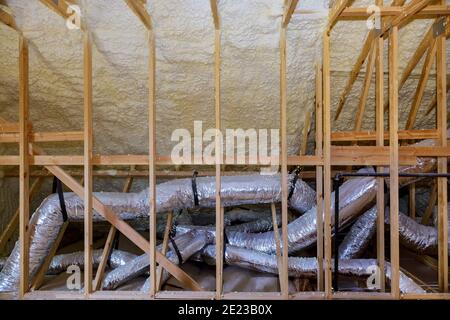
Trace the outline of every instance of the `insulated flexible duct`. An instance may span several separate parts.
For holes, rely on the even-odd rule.
[[[277,257],[274,255],[267,254],[253,250],[250,250],[227,245],[225,251],[225,262],[230,265],[234,265],[253,270],[270,273],[278,275]],[[373,274],[373,267],[378,265],[376,259],[353,259],[351,260],[341,260],[339,266],[339,274],[357,277],[367,277]],[[308,258],[288,257],[288,273],[290,277],[315,278],[317,275],[318,266],[316,258]],[[400,291],[403,293],[425,293],[425,291],[411,279],[400,271]],[[215,265],[215,246],[209,245],[202,252],[202,256],[207,264]],[[390,264],[386,262],[386,276],[389,280],[391,276]]]
[[[63,222],[58,196],[52,195],[45,199],[30,219],[30,243],[29,258],[30,282],[33,280],[59,233]],[[276,175],[271,176],[254,175],[250,176],[223,177],[221,190],[223,205],[228,206],[279,202],[281,197],[280,176]],[[124,220],[144,220],[148,218],[149,206],[149,196],[148,189],[138,193],[95,193],[96,197],[104,204],[112,209],[115,214]],[[194,198],[191,179],[179,179],[157,185],[156,207],[158,213],[181,209],[194,207]],[[0,291],[17,291],[20,273],[20,251],[18,241],[0,273]],[[310,209],[315,203],[315,191],[302,181],[298,180],[295,186],[293,195],[289,203],[290,207],[300,212],[304,212]],[[196,179],[199,202],[200,207],[211,208],[215,206],[215,177],[206,177]],[[73,193],[64,193],[67,214],[70,221],[83,221],[84,213],[83,201]],[[103,217],[94,211],[93,221],[104,221]]]
[[[131,260],[126,264],[111,271],[104,279],[102,285],[103,289],[111,290],[116,288],[130,280],[143,274],[149,269],[150,261],[148,254],[143,254]],[[179,261],[178,256],[172,246],[172,250],[167,253],[166,257],[172,262],[179,265],[190,258],[194,254],[199,251],[212,241],[208,234],[204,232],[191,231],[178,237],[174,240],[181,256],[182,261]],[[163,280],[167,279],[169,274],[165,271],[163,273]],[[161,251],[163,246],[158,246],[157,249]]]

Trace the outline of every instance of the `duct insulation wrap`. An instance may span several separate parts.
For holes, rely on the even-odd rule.
[[[148,254],[143,254],[133,259],[126,264],[113,270],[104,278],[102,286],[104,290],[110,290],[115,289],[128,281],[145,273],[149,269],[150,261]],[[180,265],[187,260],[194,254],[198,252],[206,246],[211,243],[213,239],[209,237],[208,233],[192,231],[178,237],[174,240],[181,256],[182,260],[180,262],[178,256],[176,253],[174,248],[166,254],[166,258],[175,264]],[[169,278],[169,274],[164,270],[162,279],[162,283]],[[162,250],[162,244],[156,248],[160,251]]]
[[[29,257],[30,283],[32,282],[44,260],[49,253],[61,229],[63,222],[58,195],[54,194],[45,199],[30,219],[30,244]],[[280,176],[249,175],[251,176],[222,177],[222,205],[227,206],[280,202],[281,197]],[[134,220],[148,218],[149,206],[149,197],[148,188],[139,193],[93,193],[104,204],[112,209],[117,216],[124,220]],[[156,202],[158,213],[194,207],[194,198],[191,179],[180,179],[162,183],[157,185]],[[0,292],[17,290],[19,282],[20,270],[20,253],[19,242],[16,243],[12,252],[0,273]],[[290,203],[290,207],[300,212],[304,212],[310,209],[315,203],[315,191],[301,180],[297,180]],[[200,207],[211,208],[215,206],[215,177],[205,177],[196,179]],[[69,221],[83,221],[84,213],[83,201],[73,193],[64,193],[65,203]],[[104,221],[103,217],[94,210],[93,221]]]
[[[363,177],[365,178],[351,179],[343,184],[340,189],[340,224],[343,225],[354,218],[369,204],[375,199],[377,182],[373,177]],[[314,207],[288,225],[288,247],[290,253],[296,252],[305,248],[315,243],[317,235],[316,220],[317,218],[316,207]],[[270,231],[262,233],[254,233],[238,232],[226,230],[228,240],[230,245],[259,251],[271,254],[276,252],[276,243],[274,237],[274,231]],[[187,232],[191,230],[202,230],[209,231],[214,237],[215,229],[208,227],[186,226],[177,226],[177,234]],[[361,169],[360,172],[375,172],[371,169]],[[334,202],[333,200],[331,210],[334,211]],[[334,226],[334,215],[331,222]],[[334,192],[331,197],[334,199]]]
[[[252,250],[226,245],[225,254],[225,263],[229,265],[234,265],[249,269],[279,275],[276,255],[268,254]],[[368,277],[373,274],[373,270],[377,265],[376,259],[353,259],[349,260],[339,260],[339,274],[356,277]],[[317,275],[318,266],[316,258],[288,257],[288,273],[290,277],[311,278],[315,278]],[[403,293],[425,293],[425,291],[411,279],[400,271],[400,291]],[[202,256],[205,262],[212,265],[215,265],[215,246],[209,245],[202,252]],[[386,274],[387,280],[391,278],[390,264],[386,263]],[[332,259],[331,265],[334,264]]]
[[[339,259],[352,259],[359,258],[366,250],[376,231],[377,223],[377,208],[378,207],[374,206],[359,217],[358,217],[356,221],[352,226],[342,242],[339,247]]]

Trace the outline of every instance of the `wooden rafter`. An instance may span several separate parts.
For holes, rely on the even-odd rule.
[[[421,76],[417,87],[411,107],[408,117],[405,130],[409,130],[413,129],[417,116],[418,111],[422,101],[423,95],[424,95],[429,76],[431,70],[435,60],[436,54],[436,41],[434,40],[431,46],[428,50],[427,56],[424,63]]]
[[[213,17],[214,25],[216,30],[220,29],[220,16],[218,10],[217,0],[210,0],[210,4]]]
[[[299,0],[289,0],[285,8],[283,15],[282,26],[283,28],[287,28],[288,24],[289,24],[293,14],[297,6]]]
[[[137,0],[124,0],[125,2],[128,6],[144,25],[147,29],[148,30],[152,30],[152,23],[151,18],[145,7],[146,2]]]
[[[403,8],[401,14],[397,16],[384,26],[381,33],[386,34],[391,28],[396,27],[403,26],[409,23],[413,18],[415,14],[419,12],[434,0],[413,0],[406,4]]]
[[[350,77],[349,78],[342,94],[341,95],[339,102],[334,119],[337,120],[339,117],[345,104],[347,98],[350,93],[353,86],[360,72],[360,70],[367,58],[375,38],[375,33],[372,29],[368,34],[365,40],[364,44],[356,62],[353,67],[350,73]],[[394,0],[391,5],[402,6],[406,0]]]
[[[15,22],[14,17],[11,11],[7,6],[3,5],[0,4],[0,22],[17,31],[20,31],[17,26]]]
[[[349,7],[353,4],[354,0],[337,0],[334,5],[332,9],[330,11],[328,25],[327,29],[329,33],[330,33],[334,26],[337,22],[339,17],[344,10],[348,7]]]

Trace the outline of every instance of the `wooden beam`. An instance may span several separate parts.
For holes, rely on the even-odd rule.
[[[286,28],[282,28],[280,34],[280,130],[281,152],[280,160],[281,170],[281,204],[282,226],[282,284],[281,288],[282,290],[281,294],[283,298],[288,299],[289,292],[288,291],[288,227],[287,229],[288,221],[288,192],[287,188],[288,184],[287,160],[288,156],[287,149],[287,68],[286,45]]]
[[[297,6],[298,2],[298,0],[289,0],[286,5],[284,10],[282,22],[282,28],[287,28],[287,27],[289,24],[293,14]]]
[[[376,55],[375,44],[372,44],[372,46],[368,62],[367,62],[365,78],[360,98],[359,104],[357,110],[355,123],[354,127],[354,131],[357,132],[361,130],[365,109],[367,102],[370,87],[374,68],[375,66]]]
[[[331,106],[330,75],[330,35],[328,32],[324,32],[323,39],[323,146],[324,168],[324,180],[323,184],[324,206],[324,254],[325,296],[331,299],[332,291],[331,257],[332,252],[331,235],[331,153],[331,114],[330,110]]]
[[[29,154],[28,143],[28,129],[29,107],[29,61],[28,42],[21,34],[19,42],[19,130],[19,163],[20,167],[19,182],[19,210],[20,208],[19,227],[20,259],[20,273],[19,296],[21,299],[28,292],[29,286],[29,197],[29,162],[28,158]]]
[[[284,284],[282,278],[283,280],[282,262],[281,247],[279,230],[278,225],[276,207],[274,203],[272,203],[271,206],[272,222],[275,241],[276,247],[276,253],[278,272],[280,288],[280,291],[283,292],[284,290],[283,286]]]
[[[223,295],[223,282],[224,248],[224,210],[221,199],[221,165],[223,161],[223,144],[220,133],[221,131],[221,30],[217,28],[218,24],[216,24],[214,46],[214,74],[215,112],[215,127],[216,131],[215,142],[215,203],[216,225],[216,299],[222,299]],[[216,7],[214,11],[218,11]]]
[[[94,291],[100,290],[103,288],[101,287],[104,273],[111,252],[117,229],[113,226],[111,226],[106,240],[102,254],[101,260],[97,269],[96,274],[94,281],[93,287]],[[128,193],[130,190],[134,178],[130,177],[126,179],[124,186],[122,190],[123,193]]]
[[[438,280],[440,292],[448,293],[448,208],[447,204],[448,200],[448,178],[438,178],[437,185],[438,211],[438,261],[439,265],[438,276]],[[447,102],[447,73],[446,50],[446,38],[445,34],[441,34],[436,38],[437,46],[436,71],[437,105],[437,128],[440,134],[439,142],[442,147],[447,147],[447,115],[448,111]],[[439,157],[437,167],[438,173],[447,173],[447,166],[448,164],[447,157]],[[446,0],[440,0],[440,4],[446,4]]]
[[[399,299],[400,295],[399,282],[400,278],[399,267],[400,269],[399,258],[399,191],[398,187],[399,183],[399,156],[398,133],[398,26],[394,25],[390,30],[389,45],[389,96],[390,94],[389,121],[390,139],[389,143],[390,153],[390,165],[389,169],[390,175],[390,229],[391,273],[391,294],[394,299]]]
[[[359,56],[356,62],[353,67],[346,85],[342,94],[341,95],[335,116],[336,121],[339,117],[345,104],[347,98],[350,93],[354,83],[358,76],[361,68],[367,58],[368,55],[373,44],[374,39],[375,35],[375,30],[371,30],[368,34],[366,38],[363,46]],[[392,5],[402,6],[406,0],[393,0]]]
[[[93,117],[92,102],[93,98],[92,73],[92,45],[89,33],[84,31],[83,47],[84,65],[83,69],[84,95],[84,107],[83,111],[84,117],[84,201],[84,259],[85,263],[84,270],[84,294],[89,295],[93,290],[93,270],[92,261],[93,239],[92,204],[93,180],[92,173],[93,167],[92,163],[93,153]]]
[[[109,222],[117,228],[120,232],[134,243],[138,247],[145,252],[150,252],[150,246],[149,242],[129,225],[121,219],[107,206],[102,203],[98,198],[93,195],[93,209],[105,218]],[[158,251],[156,251],[156,260],[170,273],[179,281],[188,288],[199,292],[202,288],[187,274],[176,265],[169,260]],[[82,199],[84,199],[84,189],[74,178],[69,175],[60,167],[53,165],[44,167],[59,179],[70,189]],[[32,150],[34,154],[44,152],[39,148],[34,145]]]
[[[170,211],[167,216],[166,226],[165,229],[162,246],[162,252],[160,252],[164,255],[166,255],[168,248],[170,234],[172,229],[173,219],[173,211]],[[160,291],[162,286],[163,267],[159,267],[157,271],[157,290]]]
[[[124,0],[127,5],[139,19],[149,31],[152,30],[152,23],[151,18],[145,7],[143,2],[136,0]]]
[[[317,286],[318,291],[323,292],[324,290],[324,270],[323,266],[324,254],[324,244],[323,209],[323,166],[317,165],[316,168],[316,201],[317,205],[316,216],[317,242],[317,259],[318,263]],[[323,97],[322,68],[321,64],[317,63],[316,68],[316,96],[315,105],[316,127],[315,126],[316,134],[316,148],[315,152],[316,156],[322,158],[323,156]]]
[[[154,297],[157,292],[156,265],[156,258],[157,254],[156,243],[156,225],[157,221],[156,214],[156,163],[155,159],[156,153],[156,47],[154,31],[149,26],[148,31],[148,46],[149,50],[148,65],[148,88],[149,92],[148,111],[148,115],[149,153],[149,193],[150,219],[149,218],[150,239],[150,296]]]
[[[376,137],[376,147],[384,147],[385,134],[384,133],[384,115],[383,111],[384,103],[384,39],[381,37],[376,37],[374,42],[376,58],[375,61],[376,66],[375,71],[376,80],[375,87],[375,99]],[[385,277],[385,239],[384,224],[385,210],[384,187],[384,178],[378,176],[377,181],[377,198],[376,202],[377,208],[377,227],[376,231],[377,261],[380,272],[380,290],[384,293],[386,280]],[[377,172],[380,173],[384,172],[384,167],[377,167]],[[376,3],[378,5],[382,4],[382,0],[377,0]]]
[[[444,5],[428,5],[414,15],[413,14],[412,19],[431,19],[450,14],[450,6]],[[350,8],[346,8],[341,14],[338,20],[341,21],[353,21],[364,20],[368,19],[371,15],[370,10],[366,7],[352,7]],[[381,17],[396,17],[402,14],[403,6],[380,6],[380,11],[379,12]]]
[[[437,199],[437,182],[435,181],[431,189],[431,192],[429,200],[426,208],[424,213],[422,217],[421,224],[426,225],[428,225],[434,209]]]
[[[52,11],[61,17],[65,20],[69,19],[72,15],[71,10],[69,12],[68,8],[70,4],[75,4],[78,2],[74,1],[64,0],[60,0],[56,3],[52,0],[39,0],[40,2]],[[86,31],[86,28],[80,16],[80,22],[81,20],[80,27],[79,25],[81,31]]]
[[[330,33],[334,26],[337,22],[339,18],[339,17],[346,8],[351,6],[353,4],[354,0],[337,0],[334,5],[334,6],[330,11],[328,24],[327,28],[327,32]]]
[[[413,129],[417,116],[417,114],[423,98],[431,70],[436,56],[436,42],[437,41],[433,40],[431,46],[428,51],[423,67],[421,76],[418,84],[407,120],[405,129],[409,130]]]
[[[333,132],[331,138],[333,142],[361,141],[377,141],[377,131],[362,131],[358,132],[350,131],[344,132]],[[437,130],[433,129],[426,129],[422,130],[403,130],[398,132],[399,140],[412,140],[433,139],[437,139],[438,135]],[[389,140],[389,132],[384,132],[384,140]]]
[[[410,185],[409,186],[409,216],[413,219],[415,220],[416,216],[416,184],[414,183]]]
[[[419,12],[428,5],[434,0],[412,0],[402,8],[402,12],[391,21],[386,24],[382,30],[381,34],[386,34],[391,28],[395,27],[404,26],[408,24],[413,18],[415,14]]]
[[[4,5],[0,5],[0,23],[2,23],[11,28],[19,32],[20,32],[15,22],[14,17],[12,13],[8,7]]]
[[[210,4],[213,17],[214,25],[216,30],[220,29],[220,16],[218,10],[217,0],[210,0]]]
[[[306,155],[308,146],[308,138],[311,127],[311,123],[312,113],[311,111],[307,111],[304,121],[302,133],[302,138],[300,150],[300,156],[305,155]]]

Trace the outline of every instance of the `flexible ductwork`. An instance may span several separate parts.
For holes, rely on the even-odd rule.
[[[276,274],[278,275],[277,256],[251,250],[245,249],[227,245],[225,251],[225,262],[230,265],[234,265],[253,270]],[[351,260],[341,260],[339,264],[339,274],[357,277],[367,277],[372,275],[373,266],[377,266],[377,261],[374,259],[353,259]],[[288,257],[288,273],[290,277],[315,278],[317,275],[318,266],[316,258],[308,258]],[[412,280],[400,271],[400,291],[403,293],[425,293],[425,291]],[[209,245],[201,252],[205,262],[214,265],[215,263],[215,246]],[[390,264],[386,262],[386,276],[389,280],[391,276]],[[333,265],[333,261],[330,263]]]
[[[30,281],[32,281],[50,250],[52,245],[55,241],[63,223],[59,201],[57,195],[50,195],[40,206],[32,216],[30,222],[30,249],[29,253],[30,265]],[[280,176],[276,175],[271,176],[254,175],[250,176],[223,177],[221,190],[223,205],[228,206],[279,202],[281,197]],[[103,203],[110,208],[123,220],[148,219],[149,206],[148,189],[138,193],[95,193],[96,197]],[[194,199],[191,179],[179,179],[157,185],[157,191],[156,204],[158,213],[180,209],[194,207]],[[17,242],[3,269],[0,273],[0,291],[16,291],[19,282],[20,268],[20,256],[19,243]],[[299,179],[296,183],[290,203],[290,207],[300,212],[304,212],[310,209],[315,203],[315,191]],[[215,206],[215,177],[204,177],[196,180],[199,203],[201,207],[211,208]],[[64,194],[69,221],[82,221],[84,210],[83,201],[73,193]],[[104,221],[102,216],[94,212],[93,221]]]
[[[50,250],[60,230],[63,223],[58,197],[53,195],[46,199],[32,216],[30,222],[30,281],[32,281]],[[281,195],[280,175],[268,176],[255,175],[251,176],[222,177],[221,194],[222,202],[225,207],[247,204],[258,204],[280,202]],[[288,225],[289,251],[294,252],[313,244],[316,240],[316,222],[315,193],[305,182],[297,180],[292,197],[289,202],[291,208],[305,214]],[[373,201],[376,193],[376,183],[374,178],[349,179],[341,188],[340,211],[341,225],[356,217],[361,211]],[[147,189],[139,193],[96,193],[95,196],[124,220],[146,219],[149,211],[149,194]],[[191,179],[181,179],[159,184],[157,188],[156,202],[157,212],[166,212],[178,209],[194,207],[194,198]],[[267,232],[259,234],[252,234],[230,231],[228,237],[231,245],[257,250],[269,253],[275,252],[275,244],[273,232]],[[0,275],[0,291],[16,291],[19,281],[20,250],[17,242]],[[215,177],[197,178],[198,201],[201,207],[211,208],[215,207]],[[81,221],[83,217],[83,202],[74,193],[66,193],[65,198],[67,211],[70,221]],[[435,166],[436,160],[432,158],[418,159],[418,165],[402,168],[400,172],[426,172],[432,170]],[[436,141],[426,140],[418,145],[434,145]],[[104,220],[98,213],[94,213],[94,221]],[[409,178],[401,183],[412,182]]]
[[[69,266],[77,266],[81,269],[85,268],[84,267],[84,253],[85,252],[81,251],[71,253],[56,255],[52,260],[46,274],[54,275],[59,274],[66,271]],[[108,261],[109,265],[113,269],[127,264],[136,257],[136,255],[125,251],[117,250],[112,250]],[[92,254],[93,254],[92,264],[95,269],[100,264],[102,257],[103,249],[99,249],[97,250],[93,250]]]
[[[339,247],[339,259],[355,259],[360,257],[364,253],[368,246],[376,231],[377,223],[377,208],[378,207],[374,206],[358,218],[352,226],[342,242]]]
[[[107,289],[111,290],[116,288],[130,280],[145,273],[149,269],[150,261],[148,254],[143,254],[131,260],[126,264],[115,269],[109,273],[104,279],[102,285],[103,289]],[[179,261],[176,253],[173,247],[166,255],[167,259],[175,264],[179,265],[189,259],[194,254],[199,251],[212,241],[208,234],[204,232],[191,231],[178,237],[174,240],[181,256],[182,261]],[[163,282],[170,276],[164,269],[163,276]],[[163,246],[158,246],[157,249],[161,251]]]

